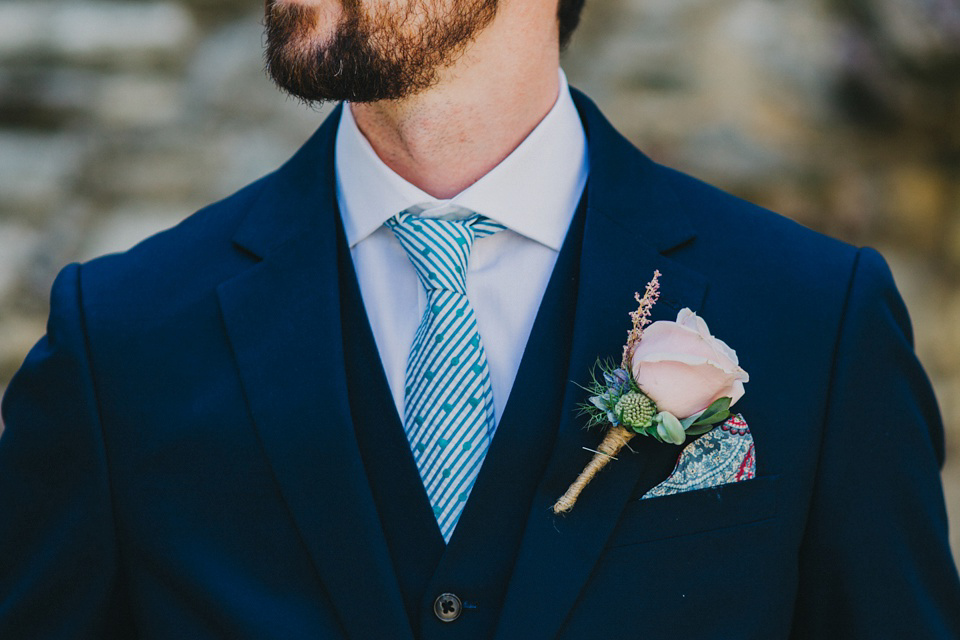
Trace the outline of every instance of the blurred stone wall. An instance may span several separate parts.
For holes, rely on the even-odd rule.
[[[945,470],[955,550],[960,545],[960,0],[589,0],[584,22],[563,62],[572,82],[596,99],[615,123],[650,155],[811,226],[854,243],[877,245],[889,260],[913,316],[918,351],[934,382],[948,427],[949,459]],[[263,75],[261,57],[260,3],[225,0],[140,1],[4,0],[0,4],[0,392],[44,328],[50,282],[63,264],[127,247],[277,166],[311,133],[324,116],[280,95]]]

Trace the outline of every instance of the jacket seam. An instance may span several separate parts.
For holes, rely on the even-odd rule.
[[[83,338],[87,372],[89,377],[95,408],[95,415],[100,438],[100,443],[103,448],[104,462],[111,516],[112,521],[117,568],[118,582],[122,581],[125,577],[125,573],[118,521],[113,474],[111,470],[109,448],[107,444],[107,435],[104,425],[102,408],[97,380],[94,373],[93,358],[93,350],[91,345],[86,316],[84,309],[83,290],[81,282],[81,266],[79,263],[76,267],[76,293],[80,328]]]
[[[824,404],[820,419],[821,429],[821,435],[817,453],[817,460],[813,475],[814,481],[810,494],[811,498],[804,524],[804,533],[806,534],[807,523],[816,495],[825,444],[828,435],[827,430],[827,422],[832,406],[835,390],[834,381],[837,374],[840,346],[846,329],[855,280],[859,269],[863,249],[859,247],[855,255],[847,285],[836,336],[832,350]]]

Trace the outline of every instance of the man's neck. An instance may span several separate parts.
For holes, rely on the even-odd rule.
[[[483,176],[510,154],[538,124],[554,105],[559,91],[557,35],[555,31],[543,29],[544,17],[526,9],[523,3],[505,3],[509,11],[519,12],[506,21],[501,14],[470,46],[457,63],[440,71],[440,81],[428,90],[404,100],[350,105],[358,126],[380,158],[401,177],[438,199],[450,199]]]

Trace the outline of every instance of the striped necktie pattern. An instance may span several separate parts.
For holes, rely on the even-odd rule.
[[[417,466],[444,540],[449,542],[484,460],[495,424],[495,413],[489,370],[474,311],[466,295],[466,277],[470,253],[475,240],[504,229],[502,225],[478,214],[455,220],[419,217],[406,210],[386,222],[405,250],[426,293],[426,307],[412,344],[405,373],[404,425]]]

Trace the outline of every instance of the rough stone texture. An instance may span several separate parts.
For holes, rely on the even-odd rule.
[[[0,54],[5,59],[66,58],[79,63],[100,63],[110,66],[140,66],[161,59],[176,59],[193,38],[195,25],[190,13],[181,5],[171,2],[145,4],[109,2],[7,2],[0,6]]]
[[[936,387],[948,429],[948,482],[955,548],[960,530],[960,213],[960,0],[592,0],[564,63],[572,82],[594,97],[616,124],[650,155],[818,229],[855,243],[879,246],[889,260],[914,318],[918,351]],[[262,72],[259,5],[229,0],[148,1],[8,0],[0,5],[0,392],[43,329],[49,287],[57,271],[68,262],[127,247],[277,166],[308,136],[324,116],[278,94]]]

